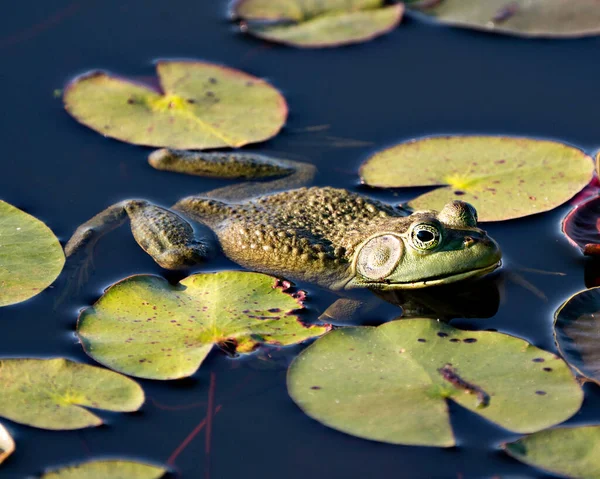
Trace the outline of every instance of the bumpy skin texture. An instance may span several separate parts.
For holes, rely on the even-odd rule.
[[[298,188],[271,194],[263,193],[274,188],[278,190],[311,180],[315,171],[314,166],[285,160],[277,160],[256,155],[181,152],[170,150],[160,150],[150,155],[150,162],[155,168],[192,174],[216,174],[222,169],[225,177],[235,176],[252,179],[282,175],[288,177],[265,182],[253,181],[182,199],[170,211],[141,200],[128,200],[112,206],[80,226],[66,246],[68,257],[129,217],[133,234],[139,245],[163,267],[173,269],[189,266],[209,256],[209,242],[196,236],[185,217],[206,225],[214,232],[224,253],[233,261],[249,269],[291,279],[309,282],[331,289],[367,288],[380,290],[421,288],[485,274],[499,266],[501,254],[496,243],[477,227],[477,215],[472,206],[460,201],[451,202],[439,214],[434,211],[417,212],[408,216],[400,209],[346,190],[327,187]]]

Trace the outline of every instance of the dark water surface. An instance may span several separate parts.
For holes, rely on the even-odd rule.
[[[225,64],[268,79],[286,95],[292,113],[281,135],[254,150],[313,162],[319,166],[318,183],[366,191],[357,184],[357,165],[375,149],[416,136],[443,133],[503,133],[561,139],[590,151],[599,146],[600,39],[550,41],[517,39],[443,28],[408,19],[393,33],[367,44],[329,50],[307,51],[269,45],[238,33],[227,20],[225,0],[174,0],[166,2],[136,0],[24,1],[4,4],[0,18],[0,42],[2,106],[0,197],[45,221],[64,242],[78,225],[108,205],[126,198],[145,198],[167,206],[179,198],[226,183],[156,171],[145,164],[148,150],[106,139],[72,121],[52,93],[75,75],[97,67],[136,77],[153,76],[153,60],[160,58],[196,58]],[[0,477],[12,479],[38,474],[46,467],[97,457],[129,457],[163,464],[206,415],[209,386],[213,381],[214,404],[222,406],[207,434],[205,428],[176,459],[175,468],[185,478],[349,478],[358,477],[431,478],[548,477],[505,456],[496,445],[516,437],[455,406],[450,407],[459,445],[448,450],[387,445],[362,440],[330,430],[305,416],[288,398],[285,386],[285,365],[302,347],[288,349],[273,363],[264,360],[264,353],[234,361],[215,351],[192,379],[173,382],[140,381],[149,397],[141,412],[134,414],[99,413],[107,425],[98,428],[66,433],[39,430],[4,421],[17,440],[17,452],[0,468]],[[502,300],[497,314],[491,319],[459,320],[455,324],[480,329],[493,328],[519,336],[553,351],[552,313],[567,296],[584,288],[584,260],[559,233],[559,221],[569,208],[565,206],[550,213],[488,227],[505,252],[506,266],[493,280],[500,285]],[[78,310],[96,300],[107,285],[132,273],[166,273],[138,248],[125,227],[100,242],[95,258],[96,271],[81,293],[53,309],[58,286],[23,304],[0,309],[0,356],[63,356],[90,363],[73,336]],[[585,405],[569,424],[597,423],[600,419],[600,388],[587,385]],[[306,286],[312,294],[311,318],[331,299]],[[372,142],[363,146],[342,149],[329,136]],[[518,273],[537,288],[537,294],[512,279]],[[562,276],[523,272],[521,267],[566,273]],[[313,125],[331,125],[325,132],[305,131]],[[407,199],[375,191],[383,199]],[[203,269],[227,267],[223,261]]]

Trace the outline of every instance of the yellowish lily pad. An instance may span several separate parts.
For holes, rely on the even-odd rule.
[[[285,123],[288,111],[286,102],[280,92],[264,80],[237,70],[209,63],[189,61],[162,61],[156,65],[161,91],[141,84],[102,72],[94,72],[78,77],[67,86],[64,96],[65,108],[76,120],[106,136],[134,144],[185,149],[206,149],[226,147],[240,147],[249,143],[261,142],[275,136]]]
[[[305,326],[293,312],[303,307],[300,295],[294,296],[286,292],[281,282],[267,275],[240,271],[224,271],[217,273],[195,274],[173,286],[160,277],[148,275],[133,276],[111,286],[94,306],[82,311],[78,323],[77,332],[85,351],[94,359],[110,368],[132,376],[165,380],[189,376],[195,373],[215,344],[230,353],[249,353],[262,344],[290,345],[321,335],[330,328],[323,326]]]
[[[0,201],[0,307],[21,302],[31,298],[47,288],[59,275],[65,263],[65,259],[62,248],[58,240],[49,228],[42,221],[3,201]]]
[[[240,0],[234,7],[235,15],[244,20],[244,31],[266,40],[283,43],[299,47],[331,47],[367,41],[388,32],[397,26],[401,20],[404,10],[403,4],[390,5],[386,6],[384,0],[326,0],[317,2],[310,0]]]
[[[44,429],[59,430],[69,430],[101,425],[103,420],[85,408],[100,409],[119,412],[130,412],[139,409],[144,401],[144,392],[136,382],[117,373],[101,368],[75,362],[62,358],[50,359],[0,359],[0,415],[16,422]]]
[[[13,438],[3,425],[0,424],[0,464],[5,461],[7,457],[8,457],[14,452],[15,448],[15,444]]]
[[[595,479],[600,477],[600,426],[586,426],[584,427],[563,427],[539,432],[522,438],[514,442],[508,443],[503,445],[504,450],[512,457],[524,463],[552,473],[574,479]]]
[[[135,462],[120,460],[101,460],[97,461],[92,461],[51,471],[44,474],[40,479],[157,479],[161,478],[166,474],[167,470],[161,467]]]
[[[600,10],[597,0],[578,0],[574,1],[556,0],[441,0],[432,7],[419,9],[424,13],[431,16],[438,22],[456,26],[527,37],[577,37],[600,34]],[[426,3],[422,1],[413,2],[413,8]]]
[[[592,159],[581,150],[559,142],[524,138],[488,136],[453,136],[449,137],[429,137],[403,143],[379,152],[367,159],[360,169],[361,180],[370,186],[387,187],[444,186],[419,196],[408,203],[410,207],[417,210],[430,209],[439,210],[446,204],[457,199],[469,202],[477,209],[480,221],[501,221],[548,211],[566,202],[587,185],[593,177],[594,165]]]
[[[553,354],[534,347],[525,341],[505,334],[486,331],[462,331],[435,320],[419,318],[393,321],[378,327],[341,328],[328,333],[306,349],[294,360],[288,372],[288,393],[305,413],[325,425],[358,437],[396,444],[448,447],[455,445],[447,405],[449,399],[498,425],[510,430],[523,433],[535,432],[562,422],[578,412],[583,399],[583,392],[564,361]]]

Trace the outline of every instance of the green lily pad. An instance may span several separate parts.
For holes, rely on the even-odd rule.
[[[424,13],[431,16],[438,22],[456,26],[527,37],[578,37],[600,34],[600,11],[597,0],[579,0],[575,1],[555,0],[517,0],[513,1],[505,0],[441,0],[432,7],[419,9]]]
[[[332,331],[302,352],[291,365],[288,374],[288,393],[304,412],[325,425],[358,437],[396,444],[449,447],[455,444],[446,401],[451,400],[496,424],[512,431],[524,433],[534,432],[562,422],[579,410],[583,399],[583,392],[564,361],[550,353],[539,349],[520,339],[500,333],[462,331],[435,320],[425,319],[408,319],[390,322],[378,327],[345,328]]]
[[[234,7],[235,16],[244,20],[243,29],[249,33],[263,39],[300,47],[331,47],[367,41],[390,31],[400,23],[404,10],[403,4],[385,6],[385,0],[327,0],[316,2],[312,0],[241,0]]]
[[[600,477],[600,426],[588,426],[584,427],[566,427],[543,431],[524,437],[514,442],[502,445],[506,452],[514,458],[526,464],[560,475],[575,479],[594,479]]]
[[[136,382],[115,372],[61,358],[54,359],[0,359],[0,415],[16,422],[44,429],[59,430],[69,430],[101,425],[102,420],[84,407],[119,412],[137,411],[144,401],[144,392]]]
[[[14,452],[15,448],[15,444],[13,439],[9,433],[4,426],[0,424],[0,464],[5,461],[7,457],[8,457]]]
[[[158,479],[162,477],[166,474],[167,470],[163,468],[142,463],[119,460],[101,460],[97,461],[92,461],[51,471],[44,474],[41,479]]]
[[[585,378],[600,384],[600,350],[598,346],[600,339],[600,286],[576,293],[560,306],[555,313],[554,330],[556,342],[559,350],[567,362],[581,375]]]
[[[0,200],[0,307],[25,301],[38,294],[49,286],[55,280],[62,270],[65,260],[62,248],[58,240],[47,226],[36,218],[5,202]]]
[[[594,166],[592,159],[580,150],[558,142],[542,140],[488,136],[453,136],[449,137],[430,137],[403,143],[379,152],[369,158],[361,167],[360,174],[363,182],[371,186],[388,187],[444,186],[420,196],[410,202],[409,206],[415,209],[440,209],[446,204],[457,199],[469,202],[477,209],[480,221],[501,221],[525,216],[550,210],[566,202],[587,185],[593,177]]]
[[[285,123],[288,111],[286,101],[278,90],[265,81],[234,69],[208,63],[187,61],[162,61],[157,64],[157,73],[162,91],[103,72],[94,72],[78,77],[67,86],[64,96],[65,109],[79,122],[106,136],[134,144],[185,149],[205,149],[225,147],[237,147],[266,140],[276,135]]]
[[[292,312],[303,307],[300,295],[293,296],[285,292],[281,282],[267,275],[240,271],[225,271],[217,273],[195,274],[173,286],[160,277],[148,275],[133,276],[111,286],[93,307],[85,309],[79,317],[77,333],[85,350],[92,358],[110,368],[132,376],[165,380],[190,376],[195,373],[215,344],[230,353],[244,353],[252,351],[261,344],[291,345],[318,336],[329,330],[329,326],[305,326]]]

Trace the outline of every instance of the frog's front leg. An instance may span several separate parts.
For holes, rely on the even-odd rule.
[[[126,200],[109,207],[77,228],[74,234],[65,246],[65,253],[68,258],[85,249],[90,253],[95,243],[104,235],[122,224],[129,217],[132,233],[137,243],[162,267],[168,269],[179,269],[191,266],[203,260],[209,255],[210,245],[207,239],[196,238],[193,228],[187,221],[176,213],[143,200]]]

